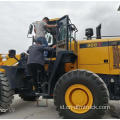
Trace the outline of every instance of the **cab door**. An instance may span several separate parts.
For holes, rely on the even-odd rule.
[[[58,24],[57,31],[57,35],[56,33],[57,39],[56,44],[57,46],[56,51],[58,52],[62,50],[68,50],[68,30],[69,18],[66,14],[66,16],[64,16],[57,21],[57,26]]]

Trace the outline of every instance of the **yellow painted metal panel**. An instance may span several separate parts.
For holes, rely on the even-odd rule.
[[[2,61],[0,62],[0,66],[4,65],[7,66],[14,66],[17,62],[18,61],[13,58],[9,58],[7,54],[6,56],[6,60],[4,61]],[[20,55],[16,55],[16,58],[19,60],[20,59]],[[0,69],[0,72],[4,72],[4,70],[2,69]]]
[[[50,21],[56,21],[60,19],[58,18],[53,18],[55,19],[50,19]]]
[[[105,64],[95,65],[80,65],[79,63],[78,68],[81,69],[88,70],[94,72],[94,73],[103,74],[110,74],[109,68],[109,64]],[[113,74],[119,74],[117,72]]]
[[[78,45],[78,68],[80,69],[84,69],[97,73],[104,74],[108,74],[110,73],[109,69],[109,51],[108,46],[100,47],[93,47],[95,46],[88,48],[80,48],[80,44],[86,44],[100,42],[107,41],[105,42],[109,41],[105,39],[106,40],[92,40],[80,41]],[[108,60],[108,62],[105,63],[104,60]]]
[[[94,46],[87,48],[88,47],[84,48],[80,48],[80,44],[87,44],[102,42],[107,42],[108,40],[109,44],[107,45],[109,45],[111,41],[120,41],[120,38],[112,38],[108,39],[104,39],[90,40],[86,40],[78,41],[78,68],[80,69],[84,69],[100,74],[104,74],[119,75],[120,73],[120,69],[116,69],[113,67],[114,63],[113,56],[113,46],[108,46],[96,47]],[[104,60],[107,60],[108,58],[108,63],[104,63]],[[120,51],[120,44],[118,47]]]
[[[78,59],[79,63],[80,64],[94,64],[92,65],[97,64],[105,64],[104,61],[105,60],[107,59],[108,61],[108,47],[95,47],[93,48],[82,48],[84,49],[80,48],[79,51]]]

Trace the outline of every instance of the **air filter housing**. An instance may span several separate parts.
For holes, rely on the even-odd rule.
[[[93,34],[93,29],[91,28],[87,28],[85,31],[85,35],[87,36],[87,40],[93,39],[92,38]]]

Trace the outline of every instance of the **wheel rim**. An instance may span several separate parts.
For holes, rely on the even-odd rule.
[[[85,112],[89,111],[92,106],[93,102],[93,97],[91,91],[85,86],[81,84],[75,84],[71,86],[66,90],[65,97],[65,102],[67,106],[72,112],[80,114],[87,113]]]

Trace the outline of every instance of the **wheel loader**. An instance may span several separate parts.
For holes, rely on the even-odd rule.
[[[38,82],[37,84],[40,90],[41,91],[35,91],[35,87],[33,85],[32,80],[32,76],[27,74],[27,70],[26,68],[28,55],[25,53],[21,53],[20,55],[16,55],[16,50],[9,50],[8,59],[1,65],[0,80],[0,105],[1,109],[9,109],[13,99],[13,95],[18,94],[23,100],[28,101],[34,101],[41,96],[45,99],[54,99],[54,103],[59,114],[61,116],[64,118],[68,118],[73,119],[77,118],[81,119],[88,118],[102,118],[106,112],[109,108],[108,104],[109,100],[120,100],[120,38],[102,38],[100,30],[101,26],[96,27],[96,38],[93,39],[93,29],[87,28],[85,32],[86,40],[76,40],[76,34],[78,30],[74,24],[72,24],[70,19],[68,15],[66,15],[58,19],[53,19],[49,21],[49,24],[56,24],[59,26],[56,28],[49,29],[49,33],[51,37],[48,36],[48,41],[51,41],[50,46],[56,44],[56,50],[49,52],[47,57],[45,60],[45,64],[44,68],[45,68],[44,74],[41,74],[38,70]],[[34,27],[31,23],[28,33],[29,38],[32,33]],[[7,60],[11,60],[10,64],[7,65]],[[34,36],[33,39],[33,45],[34,43]]]

